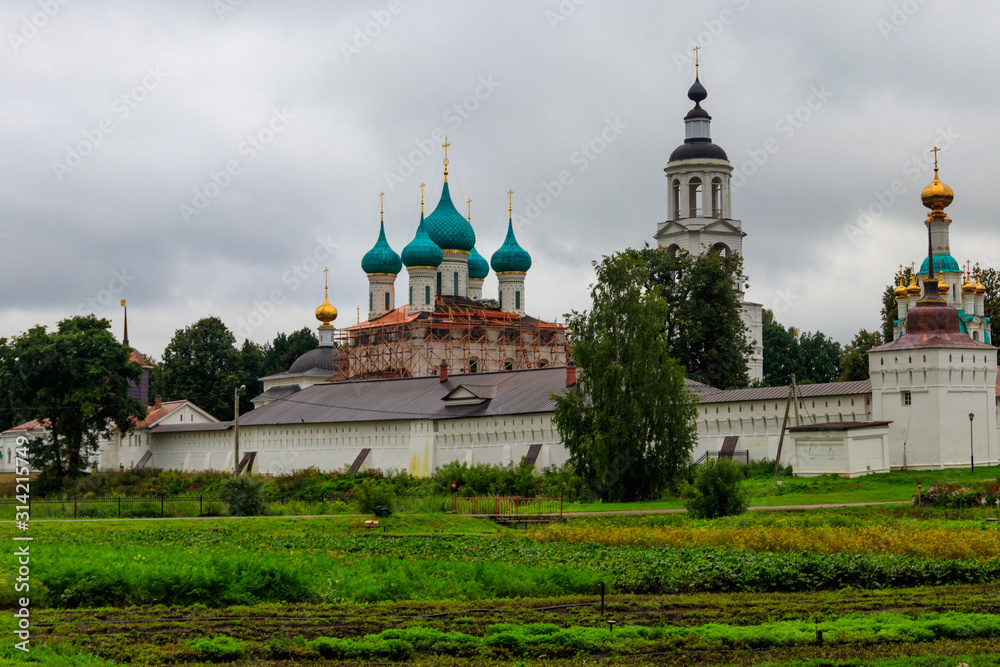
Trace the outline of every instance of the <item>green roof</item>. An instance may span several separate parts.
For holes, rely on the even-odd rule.
[[[425,228],[425,222],[423,212],[414,239],[402,250],[402,261],[408,267],[438,267],[443,260],[443,254],[441,249],[428,235]]]
[[[482,280],[488,276],[490,268],[486,260],[478,252],[474,247],[470,252],[468,263],[468,278]]]
[[[507,235],[504,242],[498,250],[492,255],[491,260],[492,269],[497,273],[508,272],[527,272],[531,265],[530,255],[519,245],[514,235],[512,221],[509,220]]]
[[[934,255],[934,264],[936,273],[941,271],[948,272],[961,273],[962,271],[956,259],[949,254],[947,255]],[[924,258],[919,271],[920,274],[926,274],[928,271],[928,258]]]
[[[363,257],[361,265],[366,274],[390,274],[395,275],[399,273],[402,267],[402,263],[399,256],[389,245],[386,239],[383,221],[380,225],[380,233],[376,244]]]
[[[444,250],[454,250],[471,251],[475,244],[476,237],[471,225],[468,220],[459,213],[452,202],[450,195],[449,184],[445,180],[439,203],[433,212],[426,218],[425,227],[428,236],[440,248]]]

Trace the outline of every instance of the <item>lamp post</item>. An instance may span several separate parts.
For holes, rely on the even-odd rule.
[[[235,450],[234,473],[234,477],[238,477],[239,473],[239,395],[246,389],[245,385],[241,385],[234,390],[234,434]]]
[[[973,425],[974,413],[969,413],[970,427],[970,470],[974,472],[974,444]]]

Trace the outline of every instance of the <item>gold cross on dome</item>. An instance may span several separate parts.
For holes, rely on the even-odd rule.
[[[467,200],[468,212],[467,217],[471,224],[471,198]]]
[[[443,164],[446,168],[449,163],[448,154],[448,149],[451,145],[446,135],[445,142],[441,145],[445,150],[445,155]]]
[[[937,154],[941,149],[935,146],[934,148],[929,151],[933,153],[934,153],[934,165],[936,171],[938,168],[938,156]]]
[[[513,190],[508,190],[507,195],[508,193],[509,201],[509,212],[512,212],[512,198]]]
[[[380,212],[384,213],[384,192],[380,192]]]
[[[424,210],[424,193],[425,183],[421,183],[420,185],[421,191],[421,211],[423,214]]]
[[[698,78],[699,58],[699,52],[702,47],[698,46],[694,46],[692,50],[694,51],[696,60],[696,78]]]

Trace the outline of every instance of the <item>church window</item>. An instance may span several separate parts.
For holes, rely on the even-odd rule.
[[[902,394],[902,405],[906,406],[910,406],[912,403],[912,394],[908,391],[903,391]]]
[[[408,302],[409,304],[413,304],[413,287],[411,284],[409,287],[409,297]]]
[[[667,253],[671,258],[676,259],[680,249],[679,245],[675,244],[671,244],[667,249]]]
[[[390,307],[390,296],[389,292],[386,292],[384,296],[386,297],[384,298],[385,304],[385,310],[389,311]]]
[[[712,179],[711,187],[712,217],[718,219],[722,218],[722,209],[721,200],[722,182],[721,178],[716,177]]]
[[[369,292],[369,309],[370,311],[374,310],[373,305],[373,292]]]
[[[678,179],[674,179],[672,185],[672,200],[673,212],[672,218],[675,220],[679,220],[681,216],[680,213],[680,182]]]
[[[725,243],[719,242],[721,243],[717,243],[713,246],[713,250],[717,253],[719,257],[723,258],[727,257],[731,254],[731,250]]]
[[[479,372],[478,360],[474,358],[469,360],[469,371],[471,374],[475,374]]]
[[[908,359],[908,363],[912,363],[912,356],[909,356]]]
[[[442,292],[442,275],[439,271],[436,275],[436,296],[440,296]]]
[[[689,182],[689,217],[699,217],[701,213],[701,208],[699,205],[702,194],[702,182],[700,178],[694,177]]]
[[[515,293],[515,309],[518,310],[521,308],[521,294],[520,290],[516,290]]]
[[[541,359],[539,362],[539,368],[543,368],[547,366],[549,362],[545,359]]]
[[[425,286],[425,294],[424,301],[425,305],[429,305],[430,304],[431,296],[431,288],[428,284],[428,286]]]
[[[459,294],[459,275],[457,271],[453,275],[453,294],[458,297]]]
[[[499,306],[500,310],[503,310],[503,291],[501,290],[499,294]]]

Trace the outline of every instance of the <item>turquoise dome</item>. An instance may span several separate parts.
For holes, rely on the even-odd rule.
[[[469,279],[483,280],[488,276],[490,268],[486,260],[478,252],[474,247],[470,252],[468,263],[468,275]]]
[[[402,261],[408,268],[415,267],[438,267],[443,260],[443,254],[441,248],[431,240],[426,231],[423,213],[414,238],[403,250],[402,255]]]
[[[936,272],[941,271],[948,272],[961,273],[962,271],[957,261],[950,255],[934,255],[934,264]],[[925,274],[928,272],[928,258],[924,258],[918,273]]]
[[[498,250],[492,255],[491,262],[493,271],[497,273],[510,272],[527,272],[531,265],[531,257],[517,242],[513,232],[512,221],[509,221],[507,234],[504,242]]]
[[[444,250],[454,250],[471,251],[475,244],[475,234],[469,221],[458,212],[452,202],[447,181],[445,181],[439,203],[435,209],[427,218],[425,222],[426,233],[437,246]]]
[[[376,244],[363,257],[361,265],[366,274],[390,274],[395,275],[399,273],[402,267],[402,262],[399,255],[392,250],[386,239],[383,222],[380,226],[380,233]]]

